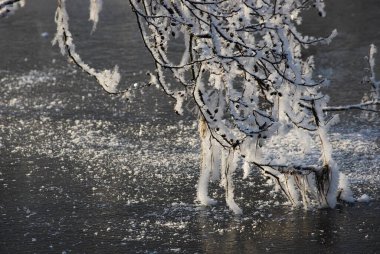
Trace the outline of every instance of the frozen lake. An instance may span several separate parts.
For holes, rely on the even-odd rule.
[[[272,189],[255,171],[244,181],[240,170],[236,177],[236,200],[245,212],[241,217],[234,216],[225,205],[223,189],[211,184],[211,195],[219,201],[215,207],[200,207],[195,202],[195,188],[199,173],[199,144],[196,123],[191,113],[181,118],[172,111],[173,103],[161,91],[150,88],[131,102],[106,94],[93,80],[70,65],[50,43],[55,31],[54,18],[55,0],[33,0],[11,17],[0,21],[0,253],[304,253],[380,253],[380,141],[379,114],[366,121],[357,111],[341,115],[342,121],[330,133],[336,160],[342,171],[349,176],[356,198],[366,194],[372,199],[369,203],[341,204],[334,210],[312,210],[294,209],[284,204],[284,199],[272,193]],[[364,90],[360,82],[367,64],[364,59],[372,42],[380,48],[380,3],[376,0],[326,0],[327,16],[324,20],[314,13],[307,13],[302,31],[312,35],[326,35],[334,28],[338,29],[339,35],[330,46],[309,49],[316,56],[317,73],[327,76],[332,82],[328,90],[332,106],[359,102]],[[123,0],[110,0],[105,3],[97,31],[90,36],[91,25],[87,20],[87,1],[71,1],[71,25],[78,49],[84,60],[99,68],[108,68],[118,63],[122,73],[124,86],[147,80],[145,72],[153,67],[150,58],[143,46],[128,5]],[[380,68],[380,53],[376,58]]]

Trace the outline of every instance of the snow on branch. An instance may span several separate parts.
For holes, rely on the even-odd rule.
[[[25,0],[0,0],[0,18],[9,16],[10,15],[14,14],[15,11],[25,5]]]
[[[323,108],[324,111],[337,111],[356,110],[360,110],[374,112],[380,112],[379,110],[373,108],[373,106],[378,106],[380,105],[380,101],[376,100],[378,101],[373,101],[365,102],[357,104],[348,105],[342,106],[331,106]]]
[[[85,63],[83,61],[75,49],[75,46],[73,42],[73,37],[69,29],[69,23],[68,25],[69,17],[66,8],[66,0],[58,0],[58,5],[55,16],[55,21],[57,25],[57,31],[53,40],[53,45],[58,44],[61,51],[62,55],[68,54],[69,58],[81,69],[96,79],[106,92],[113,94],[120,93],[117,89],[120,79],[120,75],[118,70],[118,66],[115,66],[113,70],[104,70],[99,72]],[[95,25],[97,21],[97,12],[95,16],[93,16]],[[99,10],[98,2],[93,6],[97,6],[98,10]]]
[[[349,105],[341,106],[331,106],[322,108],[325,111],[336,111],[355,110],[359,110],[371,112],[380,113],[380,81],[376,80],[375,67],[375,60],[374,56],[377,52],[377,49],[375,45],[371,44],[370,47],[368,61],[369,71],[369,75],[364,77],[362,84],[370,84],[370,91],[363,96],[361,103]]]
[[[325,84],[323,80],[313,80],[312,73],[314,66],[313,58],[302,59],[302,48],[321,43],[328,44],[337,34],[336,29],[327,38],[317,38],[310,36],[304,36],[296,30],[301,23],[300,12],[315,7],[321,16],[325,16],[323,0],[310,1],[291,0],[273,1],[250,0],[205,2],[201,1],[165,1],[129,0],[136,15],[141,35],[145,44],[156,64],[156,71],[152,79],[159,86],[170,96],[177,100],[176,111],[181,113],[180,106],[186,98],[193,100],[198,108],[200,129],[202,144],[202,164],[197,196],[199,201],[206,206],[215,202],[208,195],[208,183],[214,175],[219,175],[221,184],[225,189],[227,205],[236,213],[242,212],[234,200],[233,188],[233,175],[236,169],[239,156],[244,162],[245,172],[249,172],[249,165],[253,165],[269,175],[293,204],[298,205],[300,196],[304,204],[309,202],[309,196],[315,196],[321,206],[334,207],[338,193],[339,171],[332,157],[332,150],[326,134],[331,122],[324,120],[323,108],[328,101],[318,90]],[[268,155],[262,154],[262,148],[271,137],[288,133],[292,129],[302,131],[311,136],[315,136],[320,144],[322,166],[296,166],[290,161],[283,163],[272,159],[268,163]],[[183,38],[185,46],[180,62],[169,57],[170,45],[174,38]],[[178,92],[175,84],[166,81],[169,74],[184,88]]]
[[[197,107],[202,153],[201,172],[198,184],[197,197],[200,204],[209,205],[216,203],[208,194],[208,181],[218,180],[225,191],[225,201],[232,211],[237,214],[243,212],[234,199],[234,175],[242,160],[244,167],[244,178],[248,176],[251,166],[271,178],[277,187],[293,205],[314,205],[334,207],[338,198],[352,202],[349,186],[341,183],[345,177],[340,173],[332,155],[332,148],[327,135],[329,127],[336,119],[325,120],[327,98],[319,89],[325,85],[324,80],[313,80],[314,57],[302,58],[302,49],[322,43],[328,44],[337,34],[336,30],[324,38],[303,35],[297,30],[302,20],[300,15],[303,10],[315,8],[321,16],[325,15],[323,0],[283,0],[270,1],[254,0],[221,1],[155,0],[128,0],[136,17],[139,30],[144,43],[155,63],[156,69],[150,76],[149,83],[161,88],[168,96],[176,100],[175,111],[181,115],[186,100],[191,100]],[[59,0],[56,14],[57,32],[53,42],[58,44],[63,54],[67,53],[74,63],[98,81],[108,93],[117,93],[116,86],[120,79],[117,67],[99,72],[84,63],[76,52],[69,28],[65,0]],[[274,137],[283,137],[292,132],[298,133],[302,140],[309,139],[319,146],[321,158],[317,165],[304,165],[286,158],[274,157],[264,149]],[[102,6],[102,0],[90,0],[90,19],[95,29]],[[371,77],[374,92],[372,96],[378,101],[379,85],[373,72],[375,47],[371,47],[370,55]],[[185,46],[179,58],[170,53],[172,41],[182,40]]]

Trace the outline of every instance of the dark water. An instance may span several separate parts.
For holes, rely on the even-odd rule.
[[[50,43],[55,29],[53,22],[55,0],[33,0],[11,17],[0,21],[0,253],[306,253],[380,253],[380,210],[379,191],[380,133],[378,115],[369,120],[363,120],[358,113],[344,114],[341,122],[330,134],[335,152],[335,159],[350,179],[356,198],[366,193],[371,199],[370,203],[341,204],[334,210],[315,210],[291,209],[255,172],[246,180],[241,179],[241,171],[236,176],[236,200],[244,211],[243,216],[236,217],[226,208],[222,190],[215,184],[211,186],[211,195],[220,202],[214,207],[200,207],[194,202],[198,171],[199,144],[197,139],[196,124],[192,116],[179,117],[172,112],[172,103],[161,92],[152,88],[128,104],[121,98],[106,95],[87,75],[74,70]],[[310,34],[325,35],[335,26],[340,34],[331,45],[308,50],[316,55],[317,73],[328,76],[332,82],[328,92],[331,96],[331,104],[355,103],[361,99],[364,90],[360,83],[370,42],[380,46],[380,3],[375,0],[336,0],[326,2],[328,15],[324,20],[313,13],[306,14],[303,32]],[[87,1],[70,1],[71,24],[79,52],[85,60],[100,69],[118,64],[123,73],[123,86],[146,80],[145,72],[152,66],[148,53],[144,50],[128,5],[120,0],[106,1],[97,32],[90,36],[91,24],[87,22]]]

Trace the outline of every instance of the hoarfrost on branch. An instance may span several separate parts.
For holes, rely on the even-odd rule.
[[[25,0],[0,0],[0,18],[9,16],[10,15],[11,15],[17,10],[25,5]]]
[[[355,105],[332,107],[327,106],[328,99],[320,90],[325,84],[325,80],[313,78],[314,57],[302,58],[302,49],[319,44],[328,44],[338,34],[335,29],[326,39],[302,35],[296,28],[302,23],[301,12],[314,7],[320,16],[325,16],[323,0],[306,1],[298,0],[247,0],[225,1],[182,0],[128,0],[136,17],[138,27],[144,42],[155,63],[155,71],[151,74],[149,83],[158,86],[170,97],[176,101],[175,110],[178,114],[183,114],[182,105],[188,100],[193,101],[197,107],[201,148],[201,171],[197,189],[197,200],[204,205],[213,205],[216,201],[209,196],[208,185],[210,181],[220,181],[220,186],[224,188],[226,203],[235,214],[243,213],[234,197],[234,172],[242,165],[245,179],[255,169],[271,179],[277,189],[295,206],[306,206],[335,207],[337,200],[353,201],[347,177],[339,172],[328,137],[329,127],[339,119],[335,116],[327,118],[326,112],[353,109],[378,112],[380,92],[380,82],[376,80],[374,72],[376,47],[371,45],[368,61],[369,65],[369,76],[364,80],[371,85],[371,90],[363,101]],[[56,14],[57,32],[53,41],[77,66],[90,75],[109,93],[128,93],[133,87],[125,91],[118,91],[117,86],[121,79],[116,65],[112,70],[98,71],[86,64],[76,52],[69,26],[65,0],[59,0]],[[309,146],[311,141],[320,148],[320,161],[310,165],[300,159],[291,159],[272,156],[267,148],[270,140],[277,137],[286,137],[290,133],[298,136],[300,145]],[[96,28],[103,4],[102,0],[90,0],[89,20],[93,22],[92,33]],[[171,59],[169,52],[172,40],[182,40],[185,46],[182,57]],[[22,5],[24,1],[2,1],[0,3],[0,17]]]

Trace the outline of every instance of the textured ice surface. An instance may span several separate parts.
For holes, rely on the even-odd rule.
[[[84,77],[74,71],[67,70],[63,72],[52,69],[38,71],[32,71],[15,76],[7,72],[2,73],[0,90],[2,97],[0,104],[0,150],[1,154],[0,187],[1,191],[0,212],[6,228],[0,229],[3,248],[22,251],[30,245],[36,251],[58,251],[75,252],[83,250],[111,250],[121,253],[127,249],[136,252],[201,252],[207,249],[218,250],[223,245],[227,252],[255,246],[257,251],[276,250],[295,245],[316,246],[328,242],[347,246],[347,240],[360,238],[368,241],[369,250],[373,248],[373,240],[378,238],[377,219],[379,204],[379,130],[376,122],[364,122],[350,115],[352,120],[360,124],[360,128],[343,123],[331,131],[329,136],[332,141],[335,159],[352,184],[355,196],[364,201],[364,194],[372,197],[369,203],[358,203],[353,206],[340,205],[336,210],[324,211],[315,210],[311,211],[293,210],[254,169],[248,177],[243,180],[243,170],[240,166],[236,173],[236,201],[244,210],[242,217],[235,217],[228,209],[225,203],[223,190],[215,184],[210,185],[210,195],[219,202],[214,207],[202,207],[195,203],[195,188],[199,174],[199,143],[196,124],[190,117],[179,118],[171,112],[172,105],[161,103],[156,91],[147,92],[146,97],[137,98],[135,103],[126,104],[119,98],[105,95]],[[273,157],[293,155],[295,160],[302,159],[314,163],[320,158],[313,147],[306,153],[297,143],[297,138],[290,136],[286,139],[273,140],[269,147]],[[84,86],[77,90],[78,80],[82,80]],[[302,237],[297,232],[303,227]],[[152,104],[156,100],[158,107]]]

